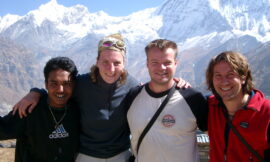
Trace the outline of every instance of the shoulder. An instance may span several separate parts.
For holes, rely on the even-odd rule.
[[[143,89],[144,85],[139,85],[137,84],[136,86],[131,88],[129,92],[130,97],[131,96],[135,96],[135,97],[139,94],[142,89]]]
[[[205,96],[200,92],[192,88],[189,88],[185,89],[179,89],[180,94],[181,94],[189,106],[196,119],[197,124],[200,130],[205,131],[207,130],[207,119],[208,109],[207,100]]]
[[[267,112],[267,113],[270,117],[270,100],[266,99],[264,101],[263,107],[264,105],[264,111]]]
[[[251,107],[255,108],[259,111],[263,113],[267,113],[270,114],[270,100],[266,98],[265,97],[263,93],[264,92],[262,92],[258,90],[254,90],[253,93],[254,94],[250,96],[252,96],[248,104],[249,107]]]
[[[86,74],[80,74],[76,77],[76,81],[80,82],[81,81],[90,80],[90,76],[89,73],[84,73]]]
[[[3,123],[7,123],[14,120],[17,121],[21,120],[21,118],[19,116],[18,110],[13,116],[12,112],[13,114],[13,111],[10,111],[9,113],[3,116],[0,115],[0,124],[2,127]],[[23,117],[22,119],[24,119]]]
[[[31,114],[29,114],[29,118],[30,117],[34,116],[40,113],[43,113],[45,109],[46,111],[47,107],[48,109],[47,104],[48,106],[47,101],[48,96],[47,95],[43,97],[42,97],[36,106],[33,110]]]
[[[126,102],[126,106],[129,108],[133,101],[141,91],[143,89],[144,85],[140,85],[140,86],[138,85],[130,89],[127,95],[125,100]]]
[[[197,109],[199,109],[199,107],[206,107],[207,105],[207,100],[206,96],[205,96],[200,92],[192,88],[189,88],[185,89],[178,89],[178,91],[182,96],[188,104],[192,110]]]
[[[262,112],[269,115],[267,116],[270,117],[270,100],[265,98],[264,97],[264,102],[262,106]]]
[[[93,85],[94,85],[91,79],[90,80],[90,76],[89,73],[84,73],[86,74],[81,74],[77,76],[74,90],[74,94],[78,94],[76,93],[79,92],[83,91],[88,88],[92,86]]]

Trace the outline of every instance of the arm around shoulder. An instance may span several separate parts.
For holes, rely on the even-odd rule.
[[[46,90],[42,89],[34,88],[32,88],[29,93],[25,96],[18,102],[13,106],[13,115],[18,111],[20,118],[22,118],[27,116],[27,113],[31,113],[32,111],[35,107],[39,101],[41,97],[47,94]]]

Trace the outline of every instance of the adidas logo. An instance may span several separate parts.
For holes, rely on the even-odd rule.
[[[63,128],[63,124],[62,124],[58,126],[55,131],[52,132],[49,136],[50,139],[64,138],[69,136],[69,133],[65,131],[64,126]]]

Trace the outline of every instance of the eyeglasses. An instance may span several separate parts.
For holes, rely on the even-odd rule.
[[[100,41],[99,44],[99,48],[102,47],[115,47],[119,49],[124,51],[126,50],[125,43],[122,41],[111,37],[107,37],[109,38],[106,38]]]

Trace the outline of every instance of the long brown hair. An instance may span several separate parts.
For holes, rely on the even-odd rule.
[[[206,79],[207,89],[212,91],[213,94],[218,95],[215,89],[214,90],[213,79],[213,70],[215,65],[223,61],[229,64],[232,68],[242,79],[245,78],[245,82],[242,86],[242,92],[245,93],[250,93],[253,88],[254,90],[254,84],[252,80],[252,76],[250,68],[247,60],[245,56],[240,53],[232,51],[225,51],[216,56],[211,59],[207,68],[206,73]]]

